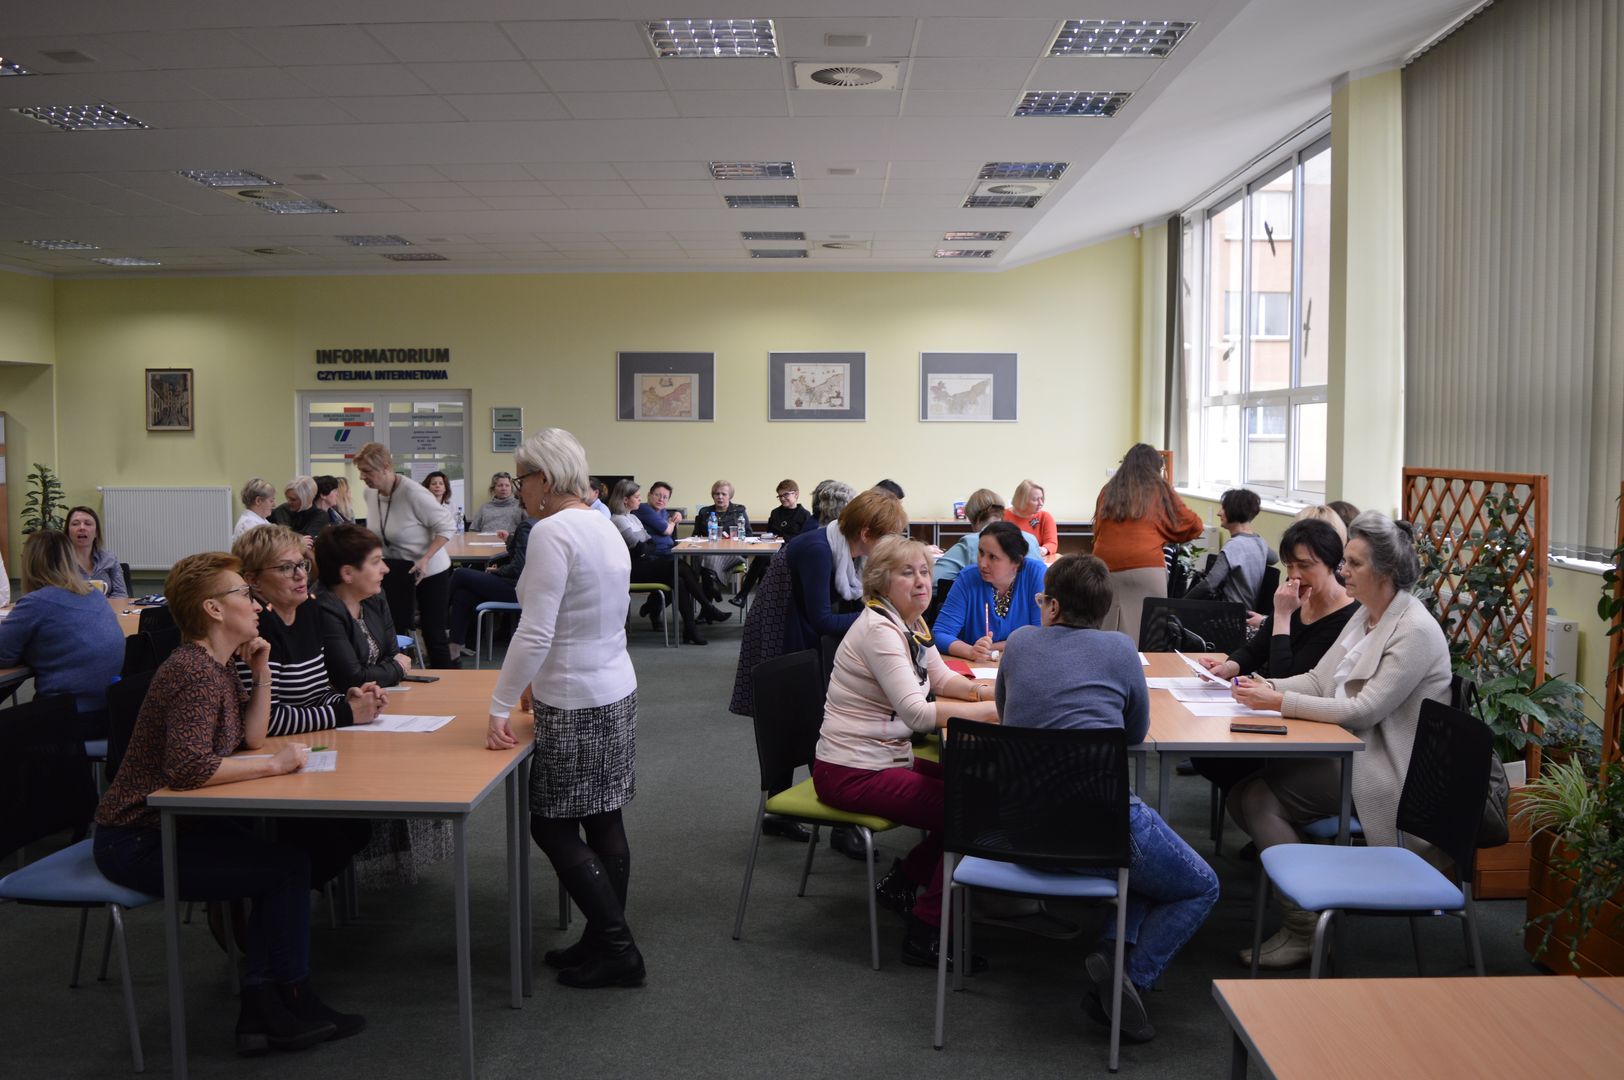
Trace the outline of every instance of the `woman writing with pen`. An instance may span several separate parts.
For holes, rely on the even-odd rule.
[[[1028,540],[1018,528],[1005,520],[988,525],[979,537],[977,564],[960,572],[943,603],[932,630],[939,646],[945,646],[947,654],[961,659],[986,661],[1002,650],[1010,633],[1022,626],[1041,625],[1041,614],[1036,598],[1042,590],[1046,567],[1042,560],[1031,556]]]

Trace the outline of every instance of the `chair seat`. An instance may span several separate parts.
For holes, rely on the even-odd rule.
[[[769,798],[765,805],[765,812],[808,821],[863,826],[875,832],[886,831],[897,827],[895,823],[881,817],[842,811],[821,803],[816,796],[813,781],[808,779]]]
[[[128,909],[156,902],[161,898],[118,885],[106,879],[95,865],[92,852],[93,840],[86,839],[17,870],[0,880],[0,898],[23,902],[90,904],[116,903]]]
[[[90,739],[84,742],[84,749],[87,758],[93,760],[106,759],[108,751],[108,739]]]
[[[413,637],[409,635],[397,635],[396,641],[398,650],[407,650],[412,649],[415,643]]]
[[[1302,834],[1312,839],[1333,840],[1337,838],[1340,819],[1336,815],[1317,819],[1301,827]],[[1364,834],[1362,826],[1355,816],[1350,821],[1350,837],[1362,837]]]
[[[1399,847],[1353,847],[1289,844],[1270,847],[1260,854],[1263,867],[1274,884],[1301,907],[1309,910],[1422,911],[1463,909],[1465,901],[1462,890],[1415,853]]]
[[[514,602],[487,601],[476,605],[475,612],[491,612],[512,611],[516,612],[521,610],[521,605]]]
[[[670,593],[670,586],[664,584],[651,582],[633,583],[629,585],[629,592],[634,593]]]
[[[1108,878],[1062,871],[1046,871],[1019,864],[966,856],[955,863],[952,881],[958,884],[1037,896],[1085,898],[1110,898],[1117,896],[1117,883],[1114,875]]]
[[[915,758],[939,763],[941,758],[941,744],[939,736],[931,735],[922,743],[913,747],[913,754]]]

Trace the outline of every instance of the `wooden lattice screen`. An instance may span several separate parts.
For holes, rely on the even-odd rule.
[[[1425,586],[1440,609],[1449,598],[1488,588],[1481,576],[1500,558],[1505,569],[1507,600],[1491,618],[1461,617],[1447,619],[1444,628],[1453,656],[1478,668],[1490,663],[1511,670],[1534,669],[1536,686],[1544,681],[1545,631],[1548,549],[1548,479],[1545,475],[1407,468],[1403,469],[1403,514],[1415,525],[1418,546],[1427,545],[1441,562],[1441,572]],[[1496,551],[1483,542],[1484,537],[1503,528],[1509,541]],[[1530,765],[1537,769],[1537,756],[1531,747]]]
[[[1621,743],[1621,730],[1624,726],[1624,630],[1617,630],[1611,634],[1607,669],[1605,711],[1603,723],[1603,751],[1605,760],[1624,761],[1624,747]],[[1624,600],[1624,565],[1617,565],[1618,572],[1614,582],[1614,596],[1616,600]],[[1621,485],[1618,542],[1620,548],[1624,550],[1624,485]],[[1614,629],[1624,618],[1622,614],[1610,629]]]
[[[1170,450],[1159,450],[1164,462],[1164,475],[1168,483],[1172,484],[1176,483],[1174,469],[1174,452]]]

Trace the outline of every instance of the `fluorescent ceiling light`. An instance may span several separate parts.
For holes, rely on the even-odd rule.
[[[793,162],[714,162],[709,163],[710,172],[714,179],[721,180],[746,179],[794,179],[796,175]]]
[[[338,209],[318,200],[301,198],[256,201],[251,204],[267,212],[277,214],[316,214],[341,213]]]
[[[645,26],[658,56],[664,58],[732,57],[775,57],[778,53],[772,19],[667,19],[647,22]]]
[[[745,241],[781,241],[804,242],[806,238],[804,232],[794,231],[744,231],[739,234]]]
[[[111,106],[99,105],[40,105],[14,108],[15,112],[66,131],[95,130],[148,129],[149,125]]]
[[[68,240],[24,240],[19,242],[23,244],[44,250],[59,251],[69,251],[98,250],[100,246],[91,244]]]
[[[984,165],[977,176],[979,180],[1028,179],[1045,180],[1058,180],[1068,167],[1067,162],[989,162]]]
[[[963,208],[1034,208],[1042,196],[1006,195],[970,195],[963,204]]]
[[[934,258],[990,258],[995,252],[991,249],[937,249],[934,254]]]
[[[764,259],[779,259],[808,258],[808,252],[804,249],[750,249],[751,258]]]
[[[1010,235],[1008,231],[950,231],[945,233],[942,240],[961,242],[1001,242],[1006,240]]]
[[[1057,116],[1113,117],[1132,95],[1127,91],[1031,91],[1024,94],[1013,115],[1017,117]]]
[[[281,186],[281,182],[244,169],[220,169],[216,170],[179,170],[180,175],[206,187],[215,188],[248,188],[252,187]]]
[[[1195,25],[1191,22],[1144,20],[1067,20],[1049,50],[1050,56],[1100,56],[1158,58],[1166,57]]]
[[[102,264],[119,267],[147,267],[163,265],[160,261],[134,257],[107,257],[91,259],[91,261]]]
[[[797,195],[725,195],[725,201],[728,208],[798,208],[800,204]]]
[[[0,77],[11,76],[23,76],[35,74],[15,61],[0,56]]]
[[[449,261],[447,257],[440,254],[429,252],[399,252],[397,253],[384,253],[381,257],[392,261],[407,262]]]
[[[336,238],[356,247],[387,247],[412,246],[411,242],[403,237],[393,234],[361,234],[359,235],[338,235]]]

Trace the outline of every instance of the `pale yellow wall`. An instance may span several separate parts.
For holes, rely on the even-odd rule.
[[[527,432],[544,425],[567,426],[583,440],[594,470],[670,480],[680,503],[706,502],[713,479],[731,479],[742,501],[765,516],[777,481],[791,475],[807,489],[826,476],[865,486],[887,475],[904,484],[913,517],[939,516],[979,485],[1007,492],[1025,475],[1042,480],[1056,514],[1087,516],[1105,470],[1134,439],[1137,407],[1139,242],[1125,238],[1000,274],[763,274],[433,276],[63,281],[55,292],[62,469],[70,496],[90,498],[96,485],[158,483],[237,485],[256,473],[281,483],[296,467],[295,392],[316,387],[314,351],[334,347],[450,347],[452,387],[473,394],[474,477],[512,464],[489,453],[489,407],[523,405]],[[1015,424],[927,424],[917,421],[918,354],[922,350],[1019,352],[1021,420]],[[615,350],[715,351],[717,368],[715,424],[618,423],[613,417]],[[867,351],[869,420],[859,424],[767,422],[767,352],[816,349]],[[196,373],[197,431],[147,434],[142,417],[142,370],[147,367],[191,367]]]
[[[55,353],[54,284],[50,278],[0,270],[0,411],[8,414],[6,435],[8,519],[0,523],[6,542],[0,545],[8,571],[14,575],[15,553],[21,550],[20,516],[26,495],[26,476],[34,462],[55,465],[55,409],[53,391]]]
[[[52,364],[55,359],[54,315],[54,282],[47,277],[0,270],[0,365],[21,364]],[[0,399],[0,409],[5,403]]]

